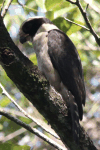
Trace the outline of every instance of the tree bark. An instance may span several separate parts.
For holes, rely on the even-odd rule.
[[[36,66],[25,56],[24,56],[18,48],[14,43],[10,37],[8,32],[4,25],[2,18],[1,16],[0,19],[0,63],[6,72],[8,76],[15,84],[18,88],[27,98],[38,110],[46,119],[51,126],[59,136],[66,147],[68,147],[72,150],[96,150],[96,148],[93,144],[91,140],[86,133],[82,127],[80,125],[80,142],[78,147],[74,142],[71,128],[71,117],[68,113],[68,110],[66,105],[59,95],[56,94],[53,90],[49,88],[49,84],[48,82],[41,74],[38,70]]]

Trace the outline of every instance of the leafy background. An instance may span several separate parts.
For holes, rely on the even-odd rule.
[[[62,17],[66,17],[70,20],[82,25],[86,26],[83,18],[78,8],[75,6],[64,0],[22,0],[16,1],[18,0],[13,0],[4,19],[4,22],[11,37],[20,50],[34,62],[34,64],[37,64],[36,57],[32,46],[29,42],[23,45],[19,43],[18,36],[19,27],[25,19],[35,16],[45,16],[49,19],[69,36],[77,48],[79,54],[81,59],[84,72],[84,76],[86,88],[87,96],[86,101],[86,105],[84,109],[84,115],[83,120],[81,123],[84,127],[87,132],[90,136],[97,148],[100,149],[100,50],[98,46],[90,32],[83,28],[67,21]],[[44,149],[50,150],[54,148],[49,145],[45,142],[36,136],[30,133],[11,121],[4,117],[5,116],[0,116],[0,150],[7,149],[20,150],[25,149],[23,150],[28,150],[33,148],[37,150]],[[5,72],[0,65],[0,81],[5,88],[9,93],[24,110],[28,113],[42,121],[47,122],[38,112],[16,87],[12,81],[8,78]],[[99,0],[88,0],[89,6],[87,10],[87,14],[92,26],[100,37],[100,4]],[[12,114],[20,119],[25,123],[30,124],[31,122],[29,119],[25,118],[11,102],[6,96],[2,95],[2,91],[0,88],[0,107],[5,108],[7,112],[12,112]],[[87,0],[80,0],[83,7],[85,9],[87,5]],[[50,136],[37,126],[36,126],[40,131],[45,133],[46,135]],[[4,1],[0,0],[0,7]],[[4,5],[8,4],[8,0],[6,0]],[[34,122],[32,126],[35,126]]]

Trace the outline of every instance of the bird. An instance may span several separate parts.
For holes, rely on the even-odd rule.
[[[48,18],[39,16],[29,18],[23,22],[19,30],[19,41],[23,44],[28,41],[32,42],[34,50],[36,54],[38,66],[38,68],[45,77],[49,82],[51,86],[55,89],[55,91],[59,93],[69,109],[72,122],[72,128],[73,138],[76,144],[79,144],[79,139],[80,129],[79,120],[82,120],[83,116],[83,106],[85,106],[86,93],[85,89],[85,85],[84,81],[83,72],[81,61],[77,50],[75,46],[69,37],[55,25]]]

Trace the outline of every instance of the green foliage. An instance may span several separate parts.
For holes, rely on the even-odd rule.
[[[1,107],[5,107],[9,105],[8,104],[12,103],[11,102],[7,97],[4,97],[4,99],[3,97],[1,101],[0,99],[0,105]]]
[[[3,143],[5,144],[0,144],[0,150],[30,150],[30,147],[26,145],[22,146],[20,146],[13,144],[7,143]]]
[[[30,58],[30,60],[35,64],[33,65],[37,65],[37,63],[36,54],[31,54],[29,58]]]
[[[64,18],[60,17],[59,17],[55,19],[54,18],[53,23],[64,32],[67,32],[70,27],[70,24],[67,24],[66,20]]]
[[[41,8],[44,9],[45,9],[44,0],[36,0],[37,5]]]
[[[86,26],[86,24],[79,10],[76,6],[71,4],[65,0],[31,0],[19,1],[25,3],[23,7],[18,4],[17,0],[13,0],[13,1],[4,19],[5,25],[12,38],[16,44],[25,55],[36,65],[37,65],[36,55],[34,54],[34,50],[32,44],[28,44],[22,45],[19,43],[18,36],[17,38],[19,28],[23,21],[28,18],[36,15],[45,16],[51,20],[57,27],[63,31],[70,37],[77,49],[81,59],[84,72],[84,77],[86,85],[87,93],[86,105],[84,109],[85,115],[87,118],[87,120],[93,118],[96,125],[96,113],[100,115],[100,109],[99,111],[100,104],[98,103],[94,103],[94,96],[93,94],[100,92],[100,53],[98,50],[98,46],[90,32],[83,28],[70,22],[65,20],[63,17],[65,17],[70,20],[78,24]],[[36,110],[20,92],[16,87],[12,81],[8,78],[5,72],[1,66],[0,67],[0,81],[7,91],[8,91],[12,98],[17,99],[17,102],[23,109],[32,113],[31,115],[42,118],[37,112]],[[5,144],[0,143],[0,150],[7,149],[14,149],[12,150],[22,149],[26,150],[30,149],[29,146],[26,146],[27,142],[26,143],[24,142],[25,146],[24,147],[16,145],[27,133],[30,137],[30,140],[31,144],[36,145],[36,141],[39,141],[33,134],[24,132],[24,133],[20,134],[9,140],[9,143],[3,143]],[[87,10],[87,15],[92,25],[96,32],[100,35],[100,14],[91,7],[91,5],[96,7],[99,8],[95,10],[100,10],[100,0],[92,0],[90,6]],[[5,117],[1,117],[0,120],[0,132],[5,134],[5,136],[17,131],[22,128],[13,122]],[[16,112],[16,108],[7,97],[1,94],[2,90],[0,88],[0,107],[5,107],[10,110],[15,110]],[[32,121],[24,117],[13,112],[12,116],[13,115],[17,117],[23,121],[24,122],[28,124]],[[96,86],[92,83],[91,82],[91,81],[94,77],[98,83]],[[87,4],[83,1],[81,0],[81,3],[85,10],[85,8]],[[42,149],[41,147],[45,145],[45,149],[51,147],[46,145],[42,142],[40,149]],[[97,147],[98,145],[99,138],[93,140],[97,142]],[[3,1],[4,0],[0,0],[0,8]],[[97,102],[98,100],[97,95],[95,95]],[[5,6],[8,1],[6,0],[5,4]],[[95,133],[99,136],[100,133]],[[35,127],[38,128],[37,124]],[[89,128],[87,128],[88,132]],[[38,150],[39,146],[37,146]],[[42,121],[46,122],[45,120]],[[84,124],[87,123],[86,121]],[[90,116],[90,118],[87,117]]]
[[[46,9],[49,10],[53,10],[51,9],[58,7],[56,6],[60,5],[60,3],[64,0],[54,0],[56,1],[53,0],[49,1],[51,0],[46,0],[45,3]]]

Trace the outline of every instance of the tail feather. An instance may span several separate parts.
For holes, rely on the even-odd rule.
[[[72,126],[73,134],[73,138],[77,145],[78,143],[79,145],[79,129],[80,131],[79,124],[79,113],[77,103],[76,104],[74,96],[70,93],[69,94],[69,103],[70,111],[72,119]]]

